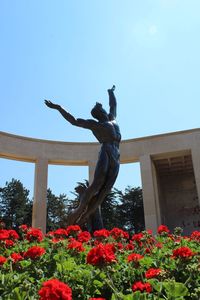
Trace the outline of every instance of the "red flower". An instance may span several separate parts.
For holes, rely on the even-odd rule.
[[[163,248],[163,244],[159,242],[155,244],[155,247],[160,249]]]
[[[64,240],[63,238],[53,238],[51,241],[51,242],[56,243],[58,243]]]
[[[88,242],[91,238],[91,236],[89,232],[87,231],[82,231],[84,232],[80,232],[77,237],[78,241],[83,243],[84,242]]]
[[[119,228],[113,228],[110,232],[110,234],[113,238],[117,240],[118,239],[122,238],[127,239],[129,238],[129,234],[121,229]]]
[[[167,226],[165,225],[160,225],[157,230],[158,234],[162,234],[164,232],[169,233],[170,232]]]
[[[28,230],[28,226],[24,224],[23,224],[19,226],[19,229],[24,233],[26,233]]]
[[[96,230],[93,235],[95,236],[93,237],[103,238],[107,238],[109,235],[110,234],[108,230],[106,229],[102,229],[100,230]]]
[[[21,254],[19,253],[12,253],[10,256],[14,263],[18,262],[19,261],[23,260],[23,258]]]
[[[11,240],[5,240],[4,243],[6,248],[8,248],[13,247],[15,243]]]
[[[40,297],[39,300],[72,300],[72,291],[70,287],[66,284],[56,279],[50,279],[42,284],[42,288],[40,289],[38,293]]]
[[[43,235],[41,230],[36,228],[30,228],[27,233],[26,238],[29,242],[35,241],[40,242],[43,240]]]
[[[87,256],[87,263],[94,265],[101,265],[108,264],[114,262],[116,262],[116,258],[113,249],[113,245],[107,244],[108,245],[104,245],[101,243],[96,247],[92,248],[89,252]]]
[[[122,250],[124,247],[122,243],[118,242],[119,243],[115,243],[114,246],[116,250]]]
[[[147,229],[146,232],[150,235],[154,234],[153,233],[151,229]]]
[[[9,239],[15,240],[20,238],[19,237],[18,233],[14,230],[8,230],[9,235]]]
[[[190,248],[188,247],[180,247],[174,250],[173,251],[173,257],[178,258],[189,258],[193,256],[194,254]]]
[[[191,235],[191,239],[197,241],[199,241],[200,243],[200,231],[193,231]]]
[[[151,248],[145,248],[145,253],[149,254],[150,252],[151,254]]]
[[[130,254],[127,258],[128,262],[133,262],[131,261],[137,262],[145,256],[142,256],[142,255],[135,253]]]
[[[157,268],[151,268],[145,272],[145,276],[147,279],[154,278],[158,276],[159,276],[162,271],[161,269]]]
[[[0,231],[0,240],[4,240],[9,238],[9,234],[8,230],[2,229]]]
[[[73,236],[81,232],[82,231],[79,225],[71,225],[67,227],[66,232],[67,230],[67,235],[73,235]]]
[[[27,258],[35,259],[38,258],[43,255],[46,251],[45,249],[39,246],[34,246],[30,248],[24,253],[24,257]]]
[[[0,266],[4,264],[7,260],[5,257],[0,255]]]
[[[54,237],[55,235],[56,237],[57,238],[66,238],[68,235],[67,230],[65,229],[60,228],[56,230],[53,232]]]
[[[152,287],[151,287],[150,283],[144,283],[140,281],[136,282],[132,285],[132,288],[133,292],[138,291],[150,293],[152,291]]]
[[[132,241],[129,241],[131,242],[127,245],[126,245],[125,249],[128,250],[134,250],[135,247],[134,246],[132,243]]]
[[[132,236],[132,240],[137,242],[140,243],[142,238],[144,237],[143,233],[141,232],[142,233],[135,234]]]
[[[70,242],[67,247],[69,249],[76,250],[77,252],[81,252],[85,251],[85,249],[82,244],[82,243],[78,241],[73,238],[72,238]]]

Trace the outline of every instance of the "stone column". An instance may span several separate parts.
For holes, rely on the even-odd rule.
[[[47,210],[46,206],[47,188],[48,168],[48,160],[45,158],[40,158],[36,161],[35,166],[35,170],[34,191],[34,198],[32,216],[32,226],[35,227],[41,228],[41,229],[45,234],[46,230],[46,218]]]
[[[156,175],[155,171],[153,168],[153,163],[151,159],[150,155],[144,155],[139,158],[140,162],[141,174],[142,179],[143,199],[144,208],[145,220],[145,225],[146,229],[152,229],[154,234],[156,233],[158,225],[159,225],[160,221],[160,213],[159,208],[156,202],[158,196],[158,192],[156,189],[156,179],[155,175]]]
[[[199,206],[200,204],[200,153],[199,148],[200,150],[200,145],[196,145],[196,147],[192,147],[191,151],[192,157],[193,167],[195,179],[197,191],[198,197]]]

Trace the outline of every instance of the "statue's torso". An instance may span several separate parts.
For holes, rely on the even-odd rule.
[[[119,146],[119,143],[121,139],[121,136],[119,127],[116,121],[115,120],[109,121],[108,121],[100,123],[100,125],[98,129],[91,130],[97,139],[101,144],[106,143],[114,143]]]

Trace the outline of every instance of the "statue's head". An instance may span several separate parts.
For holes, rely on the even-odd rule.
[[[92,110],[91,111],[91,115],[96,119],[99,121],[104,121],[109,119],[106,110],[104,110],[101,103],[96,102],[96,103]]]

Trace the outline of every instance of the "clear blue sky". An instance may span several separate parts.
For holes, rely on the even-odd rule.
[[[44,139],[67,141],[96,141],[89,131],[71,126],[58,113],[47,108],[42,101],[46,98],[59,103],[77,117],[89,118],[91,109],[96,101],[101,102],[108,109],[107,89],[115,83],[118,102],[118,119],[123,139],[145,136],[199,127],[200,119],[200,86],[199,82],[200,74],[200,0],[145,0],[141,1],[131,0],[120,1],[116,0],[78,0],[61,0],[57,1],[45,0],[0,0],[0,97],[1,109],[0,130],[19,135]],[[87,177],[87,169],[60,167],[50,167],[49,186],[57,193],[73,190],[74,184]],[[22,180],[26,187],[31,188],[34,170],[33,165],[0,160],[0,187],[13,177]],[[138,167],[122,167],[117,184],[120,189],[128,184],[135,186],[140,184],[139,171]]]

